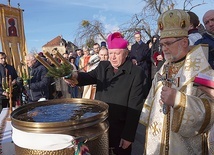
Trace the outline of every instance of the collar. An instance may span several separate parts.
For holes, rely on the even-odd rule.
[[[184,64],[186,57],[186,55],[184,58],[180,59],[180,60],[173,63],[172,63],[174,68],[176,68],[175,72],[176,70],[178,73],[178,71]]]
[[[124,72],[129,74],[130,72],[131,74],[132,65],[133,65],[131,61],[127,58],[125,62],[120,66],[118,68],[118,73],[117,71],[118,74]],[[112,73],[114,69],[112,65],[111,64],[110,62],[107,68],[107,70],[110,69],[112,70]]]
[[[176,63],[174,64],[181,62],[186,59],[186,56],[184,56],[184,57],[177,61],[176,61],[172,63]]]
[[[5,65],[1,64],[0,63],[1,66],[6,67],[7,65],[7,63],[3,64]]]

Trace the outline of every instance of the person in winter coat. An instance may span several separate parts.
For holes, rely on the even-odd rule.
[[[4,52],[0,52],[0,112],[1,110],[1,109],[9,106],[9,93],[5,87],[3,86],[7,86],[4,84],[8,84],[9,76],[11,76],[11,81],[13,86],[12,95],[13,106],[15,106],[15,102],[17,101],[18,97],[18,96],[20,92],[18,92],[17,78],[18,76],[16,71],[14,67],[8,64],[7,63],[6,61],[7,57],[5,53]]]
[[[25,85],[26,91],[27,89],[28,102],[36,102],[41,99],[48,99],[49,97],[49,88],[48,90],[50,83],[50,78],[46,75],[48,71],[39,61],[37,61],[34,55],[35,54],[28,54],[25,58],[26,63],[29,68],[30,72],[30,79],[27,80],[27,84]]]
[[[209,48],[208,59],[208,61],[212,68],[214,69],[214,10],[210,10],[206,12],[203,17],[203,22],[207,32],[203,34],[202,38],[196,41],[195,44],[195,45],[202,44],[208,44]]]
[[[147,77],[147,81],[149,88],[151,85],[151,52],[148,45],[142,41],[142,37],[140,32],[136,32],[134,36],[136,41],[136,43],[131,46],[131,50],[129,54],[129,57],[133,63],[134,64],[141,67],[142,69],[145,73]]]

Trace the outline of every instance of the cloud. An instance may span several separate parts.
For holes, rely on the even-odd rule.
[[[95,14],[94,16],[93,14],[93,19],[95,19],[96,21],[96,19],[102,22],[102,23],[106,22],[106,16],[105,16],[101,14]]]
[[[94,21],[95,20],[99,20],[103,25],[106,33],[108,34],[112,32],[118,31],[119,29],[119,25],[117,21],[114,17],[110,18],[108,18],[100,13],[101,14],[97,14],[93,16]],[[109,24],[110,23],[112,24]]]
[[[57,0],[35,0],[31,1],[24,1],[21,3],[21,8],[25,9],[24,13],[25,31],[27,42],[29,49],[32,47],[36,47],[39,49],[49,40],[60,34],[62,34],[66,39],[71,40],[75,38],[75,33],[78,26],[82,19],[91,20],[97,19],[102,22],[105,30],[106,35],[112,32],[119,30],[119,25],[127,21],[132,15],[141,11],[143,4],[141,0],[124,1],[124,0],[88,0],[80,1],[82,0],[65,0],[61,1]],[[10,3],[14,3],[15,7],[15,0]],[[35,7],[29,7],[33,5]]]
[[[107,33],[110,33],[118,31],[120,29],[119,26],[115,24],[116,25],[109,24],[105,24],[105,28]]]

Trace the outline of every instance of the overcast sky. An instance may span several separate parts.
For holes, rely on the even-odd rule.
[[[20,3],[20,8],[24,9],[23,15],[24,21],[24,26],[27,46],[29,52],[36,49],[38,52],[42,51],[42,46],[46,44],[47,42],[60,35],[65,39],[73,42],[78,27],[81,21],[85,19],[90,21],[97,19],[101,21],[104,25],[107,32],[111,32],[117,30],[120,25],[129,21],[134,14],[140,12],[143,7],[143,3],[142,0],[11,0],[11,7],[17,7],[17,4]],[[207,4],[197,7],[193,10],[201,19],[204,13],[208,10],[214,8],[214,0],[205,0]],[[7,0],[1,0],[1,3],[8,5]],[[203,0],[193,0],[195,4],[200,2]]]

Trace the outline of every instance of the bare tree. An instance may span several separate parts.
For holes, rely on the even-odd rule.
[[[185,0],[183,4],[183,10],[187,11],[191,11],[193,8],[198,7],[202,5],[207,4],[206,2],[205,4],[205,0],[203,0],[203,1],[199,3],[195,3],[195,1],[191,0]],[[187,8],[190,7],[189,9]]]
[[[32,49],[31,47],[30,53],[37,53],[38,51],[38,49],[34,47]]]
[[[152,38],[152,36],[159,33],[159,31],[157,27],[157,20],[160,15],[161,14],[166,11],[169,10],[174,9],[174,6],[178,5],[177,1],[178,2],[183,4],[183,8],[180,8],[186,11],[189,11],[194,8],[205,4],[204,0],[201,0],[201,2],[195,3],[195,1],[191,0],[178,1],[174,0],[143,0],[142,2],[146,3],[145,4],[145,5],[140,13],[136,14],[133,15],[129,23],[131,23],[129,25],[125,24],[127,25],[124,24],[122,30],[128,40],[131,41],[135,32],[139,30],[142,34],[142,38],[145,42],[146,41]],[[189,8],[191,9],[186,9]]]
[[[100,39],[105,40],[104,29],[103,25],[100,21],[96,20],[94,21],[82,20],[82,21],[77,31],[76,40],[77,43],[78,41],[78,45],[84,45],[82,44],[89,46],[87,47],[91,47],[95,41],[95,40]]]
[[[173,7],[178,5],[178,3],[183,4],[183,10],[188,11],[192,10],[193,8],[198,7],[205,4],[205,0],[201,0],[201,2],[195,3],[195,1],[193,0],[185,0],[181,1],[175,0],[142,0],[142,3],[143,1],[145,5],[143,8],[138,14],[134,14],[130,20],[120,25],[120,30],[123,34],[127,40],[132,41],[133,39],[134,34],[136,31],[140,31],[142,35],[142,40],[146,41],[152,38],[152,36],[159,33],[157,26],[157,20],[159,16],[159,15],[168,10],[174,9],[175,8]],[[81,44],[82,43],[86,44],[95,40],[100,37],[103,41],[104,40],[106,35],[103,26],[103,24],[97,20],[93,21],[91,21],[83,20],[78,28],[76,41]]]

